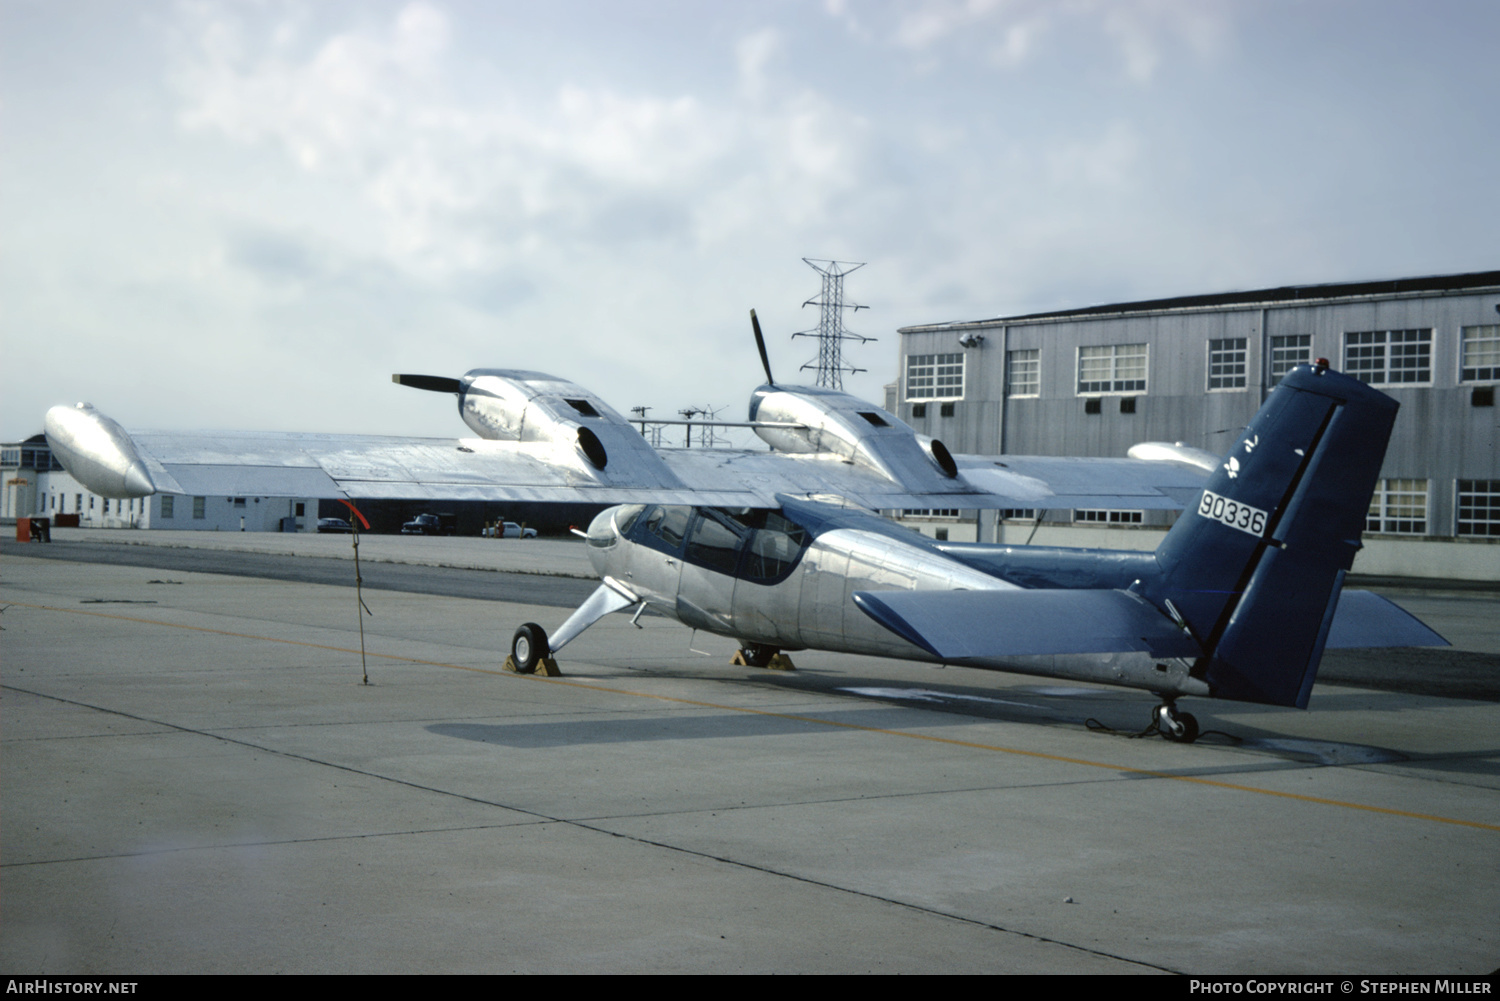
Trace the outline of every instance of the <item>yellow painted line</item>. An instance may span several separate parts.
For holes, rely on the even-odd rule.
[[[1499,825],[1268,789],[1194,776],[1185,776],[1160,771],[984,743],[927,735],[805,716],[622,689],[599,684],[535,676],[525,676],[502,670],[481,668],[405,656],[370,652],[367,656],[404,662],[527,680],[603,693],[634,697],[718,710],[763,716],[1051,761],[1329,806],[1500,832]],[[360,650],[328,645],[168,622],[118,614],[15,602],[12,606],[118,620],[358,655]]]

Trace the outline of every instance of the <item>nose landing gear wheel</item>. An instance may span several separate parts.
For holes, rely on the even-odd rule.
[[[551,654],[545,629],[534,623],[525,623],[517,629],[512,641],[511,659],[518,674],[533,674],[541,662]]]
[[[1197,739],[1200,733],[1199,725],[1195,717],[1188,713],[1178,712],[1174,704],[1167,703],[1155,708],[1153,715],[1158,731],[1164,739],[1174,742],[1191,743]]]

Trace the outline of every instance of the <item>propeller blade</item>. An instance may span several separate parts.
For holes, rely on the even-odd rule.
[[[768,385],[775,385],[771,371],[766,347],[755,309],[750,309],[750,317],[755,338],[766,377]]]
[[[413,374],[393,374],[392,381],[398,384],[421,390],[446,393],[459,393],[463,389],[460,380],[447,377]]]

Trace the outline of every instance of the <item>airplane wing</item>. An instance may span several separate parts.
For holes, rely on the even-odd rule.
[[[476,437],[432,438],[292,433],[128,431],[90,405],[51,408],[46,417],[46,435],[55,455],[81,483],[103,496],[137,497],[157,492],[180,494],[617,503],[644,502],[721,507],[777,507],[777,495],[800,497],[838,496],[871,509],[955,509],[1180,508],[1194,501],[1207,473],[1178,461],[952,456],[940,442],[920,435],[893,415],[839,392],[808,387],[762,386],[753,397],[751,423],[770,450],[654,449],[636,427],[583,387],[541,372],[475,369],[461,379],[397,374],[397,383],[459,397],[459,413]]]
[[[775,494],[799,497],[838,495],[870,509],[995,508],[1059,510],[1075,508],[1180,509],[1195,502],[1207,474],[1165,462],[1099,458],[954,456],[959,475],[945,482],[923,481],[917,490],[834,455],[710,449],[673,449],[660,452],[668,467],[689,487],[709,493],[740,486],[759,495],[757,506],[776,506]]]
[[[369,498],[626,503],[631,501],[719,506],[752,506],[760,501],[755,491],[696,487],[640,469],[594,470],[542,443],[500,442],[476,438],[406,438],[391,436],[229,432],[212,433],[138,432],[130,436],[156,491],[200,495],[248,495]]]
[[[1193,502],[1204,474],[1163,463],[1136,460],[960,456],[960,476],[941,485],[941,491],[914,490],[837,456],[722,449],[660,449],[661,469],[623,463],[598,470],[544,443],[492,441],[478,438],[430,438],[294,433],[140,431],[125,435],[146,480],[128,496],[157,492],[193,495],[326,497],[614,503],[644,502],[724,507],[776,507],[776,494],[804,497],[837,495],[869,508],[1091,508],[1176,509]],[[58,448],[59,456],[77,476],[79,471]]]

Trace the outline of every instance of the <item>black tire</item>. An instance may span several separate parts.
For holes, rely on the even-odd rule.
[[[1162,736],[1169,741],[1187,744],[1194,742],[1200,735],[1199,723],[1191,713],[1176,713],[1175,717],[1176,721],[1181,727],[1181,733],[1175,733],[1171,727],[1165,726],[1159,727]]]
[[[525,674],[533,673],[542,660],[550,656],[550,650],[545,629],[534,623],[525,623],[517,629],[513,637],[511,655],[518,673]]]
[[[775,655],[780,652],[776,647],[758,643],[742,643],[740,650],[742,657],[748,665],[760,668],[768,666]]]
[[[1183,713],[1178,717],[1183,727],[1183,732],[1178,741],[1184,743],[1191,743],[1196,741],[1200,734],[1200,728],[1197,720],[1192,714]]]

